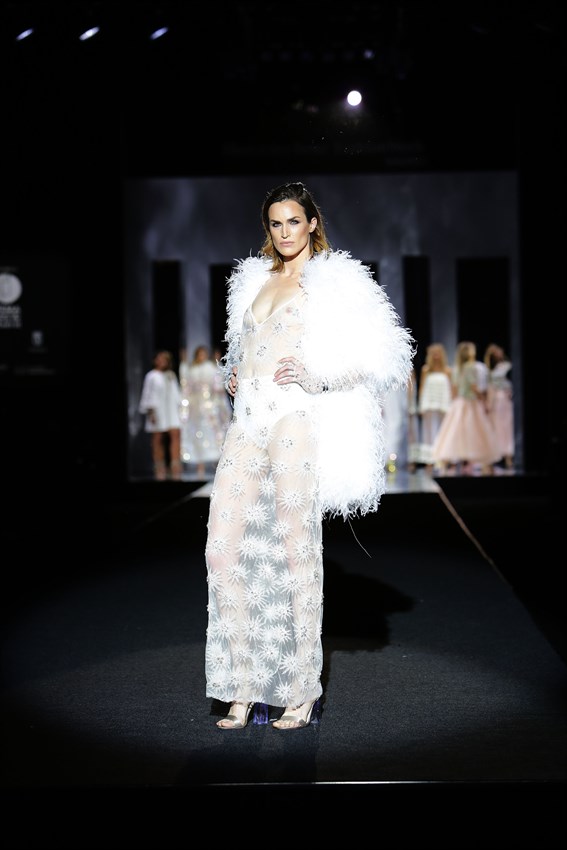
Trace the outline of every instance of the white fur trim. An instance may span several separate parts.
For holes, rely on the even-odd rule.
[[[316,397],[319,432],[320,495],[323,513],[345,517],[375,511],[385,490],[385,466],[384,431],[381,402],[387,391],[406,386],[410,378],[414,351],[410,331],[401,325],[400,320],[385,292],[375,280],[369,268],[343,250],[316,255],[305,265],[302,282],[308,296],[305,317],[304,364],[309,374],[330,382],[356,383],[353,389],[324,393]],[[239,360],[240,338],[244,313],[269,275],[270,261],[262,257],[248,257],[239,261],[228,282],[228,298],[227,353],[222,364],[226,378]]]

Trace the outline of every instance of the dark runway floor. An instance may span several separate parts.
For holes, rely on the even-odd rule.
[[[325,522],[324,704],[321,722],[298,732],[279,732],[267,723],[231,733],[217,729],[214,719],[227,708],[205,699],[203,659],[206,606],[204,551],[208,505],[207,491],[193,483],[138,483],[101,499],[93,494],[47,509],[29,536],[12,526],[9,533],[20,538],[22,557],[7,580],[4,608],[2,785],[10,848],[182,847],[220,820],[219,841],[238,845],[242,829],[275,848],[297,842],[298,827],[306,840],[328,843],[389,839],[406,847],[475,847],[554,848],[564,845],[565,722],[564,545],[560,507],[548,482],[523,476],[512,479],[455,479],[424,487],[414,480],[394,482],[377,513],[348,525],[336,520]]]

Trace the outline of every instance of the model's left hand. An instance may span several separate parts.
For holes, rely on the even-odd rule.
[[[235,365],[232,369],[232,372],[228,380],[225,385],[226,390],[232,398],[234,398],[238,387],[238,376],[237,378],[238,369]]]
[[[322,392],[324,388],[324,382],[320,379],[310,377],[302,363],[293,357],[284,357],[277,362],[281,364],[274,374],[274,381],[280,385],[284,385],[292,383],[296,383],[309,393],[314,394]]]

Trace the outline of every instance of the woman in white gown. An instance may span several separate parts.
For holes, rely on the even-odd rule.
[[[345,252],[332,252],[328,244],[320,211],[303,183],[290,183],[272,190],[263,202],[262,217],[266,238],[260,254],[240,261],[229,280],[227,351],[223,361],[228,390],[234,401],[234,412],[212,486],[206,552],[209,599],[205,666],[207,696],[229,704],[229,713],[216,724],[222,729],[243,729],[254,705],[286,709],[273,726],[278,729],[301,729],[317,716],[321,698],[323,585],[322,514],[347,516],[376,510],[385,486],[383,435],[380,400],[391,387],[405,386],[411,371],[412,339],[368,269]]]
[[[183,461],[187,464],[195,465],[197,476],[205,477],[207,464],[217,464],[230,419],[230,407],[227,403],[227,393],[219,366],[210,359],[209,349],[204,345],[200,345],[195,349],[191,363],[183,359],[180,363],[180,380],[182,392],[182,427],[181,450]]]

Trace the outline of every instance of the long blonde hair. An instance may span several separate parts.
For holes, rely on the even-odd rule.
[[[476,357],[476,344],[470,341],[460,341],[457,346],[455,358],[455,370],[460,373],[466,363],[474,361]]]
[[[427,346],[425,365],[429,371],[436,371],[436,365],[434,359],[436,354],[440,355],[439,371],[446,371],[448,366],[448,361],[445,346],[441,343],[432,343]]]

